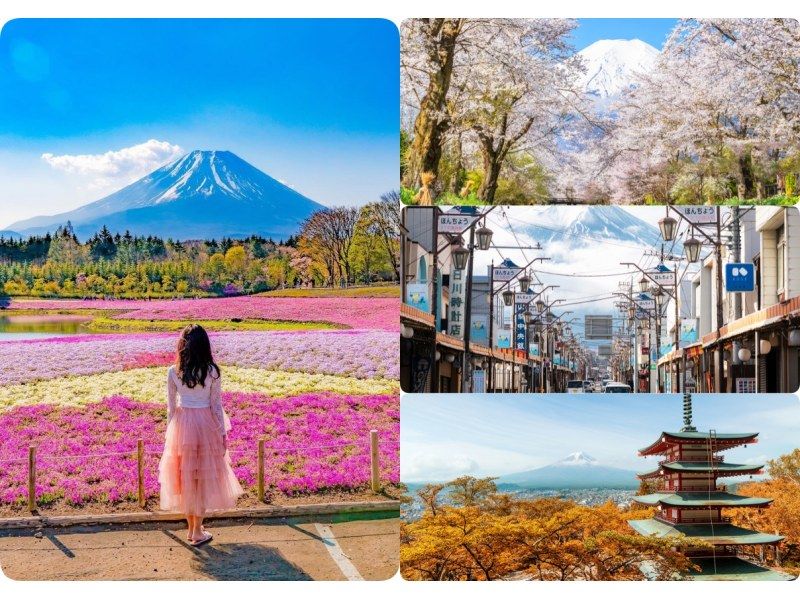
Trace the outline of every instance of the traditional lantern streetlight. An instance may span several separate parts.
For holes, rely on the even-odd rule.
[[[645,292],[647,291],[649,285],[649,281],[647,277],[643,275],[641,279],[639,281],[639,286],[640,292],[644,293]]]
[[[658,223],[662,238],[666,241],[672,241],[675,239],[677,228],[677,220],[669,216],[665,216],[664,218],[660,219]]]
[[[701,242],[697,238],[692,237],[684,242],[683,246],[685,255],[689,263],[697,263],[699,259],[701,246]]]
[[[476,230],[475,233],[477,240],[479,250],[487,250],[490,248],[493,231],[484,226]]]
[[[514,292],[510,290],[505,290],[502,294],[503,301],[505,306],[510,306],[513,304],[514,298]]]

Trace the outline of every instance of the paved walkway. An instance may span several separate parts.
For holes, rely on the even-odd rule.
[[[213,542],[195,549],[186,543],[184,527],[174,523],[153,523],[41,529],[37,538],[37,530],[0,530],[0,566],[7,577],[18,580],[315,580],[383,580],[392,577],[398,570],[399,534],[399,519],[371,514],[278,519],[211,520],[207,527],[214,535]]]

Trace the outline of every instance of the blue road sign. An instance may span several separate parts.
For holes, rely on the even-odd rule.
[[[728,292],[752,292],[755,288],[755,273],[754,264],[750,263],[728,263],[725,267],[725,290]]]

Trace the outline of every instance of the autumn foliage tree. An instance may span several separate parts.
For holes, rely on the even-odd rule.
[[[732,509],[729,514],[735,524],[767,533],[781,535],[786,538],[781,544],[778,552],[770,551],[764,555],[769,563],[796,574],[800,573],[800,449],[796,449],[790,453],[768,462],[767,470],[770,477],[767,480],[742,484],[737,489],[738,493],[747,496],[771,497],[773,501],[767,509]]]
[[[401,568],[404,578],[412,580],[487,580],[510,579],[561,580],[624,580],[645,578],[639,568],[646,563],[659,579],[671,579],[694,567],[680,550],[691,545],[684,540],[647,538],[636,534],[626,522],[630,519],[650,517],[650,511],[623,511],[611,502],[592,507],[557,498],[526,500],[498,492],[492,478],[479,479],[465,476],[450,483],[423,487],[418,493],[425,507],[421,518],[401,526]],[[447,505],[443,499],[445,489],[448,493]]]

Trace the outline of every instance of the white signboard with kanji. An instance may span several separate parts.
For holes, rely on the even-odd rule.
[[[717,219],[717,207],[713,206],[674,206],[674,208],[683,216],[692,223],[697,224],[707,224],[716,223]]]
[[[464,304],[466,293],[466,270],[460,270],[454,269],[450,274],[449,290],[450,298],[448,316],[448,335],[459,338],[463,338],[465,321]]]
[[[515,293],[515,303],[521,303],[528,304],[536,297],[536,293]]]
[[[521,270],[521,268],[515,268],[495,267],[493,271],[493,280],[496,282],[506,282],[514,279]]]
[[[652,272],[648,272],[647,275],[652,281],[659,285],[666,286],[673,286],[675,283],[675,271],[667,271],[663,272],[659,271],[654,271]]]
[[[438,233],[446,233],[459,234],[465,232],[477,220],[478,216],[458,214],[440,214],[438,222]]]

